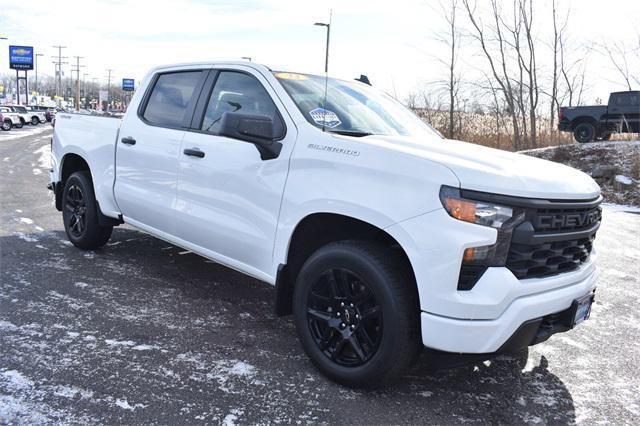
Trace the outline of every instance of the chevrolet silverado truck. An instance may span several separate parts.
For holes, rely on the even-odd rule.
[[[640,91],[611,92],[608,105],[565,107],[559,109],[559,117],[558,130],[568,132],[572,132],[576,141],[580,143],[586,143],[598,140],[609,140],[612,133],[640,133]]]
[[[59,112],[53,129],[50,185],[69,240],[80,249],[94,250],[108,242],[114,226],[124,223],[275,286],[275,314],[292,315],[303,348],[320,371],[339,383],[352,386],[377,386],[403,374],[424,347],[441,354],[475,354],[486,359],[496,354],[518,351],[572,328],[589,317],[596,284],[594,239],[601,221],[600,188],[588,175],[564,165],[454,140],[447,140],[390,96],[364,83],[299,73],[274,71],[257,63],[209,62],[157,67],[145,77],[122,119]]]

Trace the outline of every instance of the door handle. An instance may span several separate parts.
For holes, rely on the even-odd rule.
[[[134,145],[136,144],[136,140],[134,138],[130,137],[123,137],[121,140],[121,141],[123,144]]]
[[[202,151],[198,149],[184,149],[183,153],[186,155],[195,157],[202,158],[205,156],[205,153]]]

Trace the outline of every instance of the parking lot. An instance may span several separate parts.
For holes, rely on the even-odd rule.
[[[606,206],[596,245],[601,276],[591,319],[572,331],[557,336],[523,354],[447,370],[433,370],[431,357],[423,356],[413,370],[396,385],[376,391],[353,390],[336,385],[317,373],[299,346],[291,319],[273,316],[273,288],[126,226],[116,229],[109,244],[99,251],[82,252],[67,242],[59,212],[54,209],[52,195],[47,189],[50,129],[49,124],[0,132],[0,423],[154,423],[167,424],[226,423],[329,423],[333,424],[584,423],[636,424],[640,415],[640,318],[638,307],[640,300],[640,214]]]

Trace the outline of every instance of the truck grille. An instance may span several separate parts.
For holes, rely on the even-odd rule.
[[[515,228],[505,266],[519,279],[536,278],[548,276],[571,271],[576,269],[588,260],[593,247],[593,242],[601,220],[601,212],[599,201],[588,205],[582,204],[574,206],[563,202],[562,206],[554,207],[552,202],[543,208],[525,208],[525,221]]]
[[[531,245],[527,244],[520,244],[512,243],[507,259],[506,267],[519,279],[538,277],[542,277],[564,272],[575,270],[582,264],[587,261],[592,250],[592,243],[595,237],[595,232],[591,237],[569,240],[557,241]]]

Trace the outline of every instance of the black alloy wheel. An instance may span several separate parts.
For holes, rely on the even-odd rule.
[[[99,217],[100,212],[98,204],[95,198],[91,176],[90,172],[85,170],[72,173],[66,181],[62,193],[62,204],[63,222],[69,241],[79,248],[87,250],[97,249],[105,244],[109,239],[113,229],[113,225],[101,223]]]
[[[314,364],[323,374],[341,384],[362,388],[373,388],[381,386],[401,376],[416,358],[422,346],[420,331],[420,311],[415,280],[406,258],[388,246],[372,241],[344,240],[332,242],[318,249],[305,261],[297,275],[293,297],[293,312],[296,329],[304,350]]]
[[[580,123],[575,127],[574,132],[574,137],[576,141],[580,143],[584,143],[593,142],[595,139],[595,127],[590,123]]]
[[[64,207],[67,212],[69,231],[73,237],[81,238],[86,228],[86,204],[82,190],[78,185],[72,185],[68,188],[66,200],[67,202]]]
[[[307,314],[308,327],[312,337],[320,351],[328,358],[337,364],[349,367],[356,367],[364,364],[374,356],[379,347],[382,336],[382,310],[371,288],[353,272],[346,269],[330,269],[323,273],[312,287],[308,295]]]

